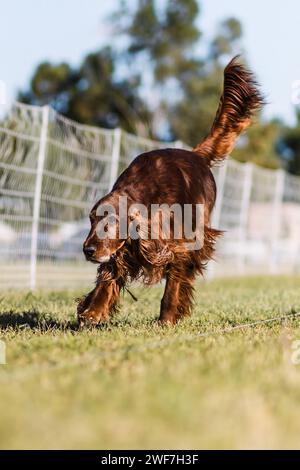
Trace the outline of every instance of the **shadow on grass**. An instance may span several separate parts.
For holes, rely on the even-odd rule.
[[[42,315],[36,311],[32,311],[20,313],[9,311],[0,314],[0,330],[11,329],[19,330],[28,328],[34,330],[38,330],[44,332],[51,330],[59,330],[64,331],[68,330],[75,331],[79,330],[79,328],[77,320],[71,321],[61,321],[53,319],[50,315]]]
[[[73,332],[89,330],[104,330],[116,328],[123,328],[127,326],[132,326],[132,323],[127,318],[117,319],[114,316],[110,321],[94,326],[85,325],[87,326],[80,327],[76,318],[73,320],[57,320],[53,318],[48,314],[42,314],[39,312],[34,310],[25,312],[18,313],[11,311],[0,313],[0,331],[9,329],[18,330],[27,329],[36,330],[40,332],[47,332],[55,330],[66,331],[75,331]]]

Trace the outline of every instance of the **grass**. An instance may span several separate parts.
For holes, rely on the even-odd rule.
[[[137,288],[133,290],[139,301],[135,303],[127,293],[123,298],[121,312],[108,325],[92,330],[77,330],[74,299],[79,292],[4,293],[0,300],[0,339],[6,343],[8,364],[0,366],[0,448],[110,449],[123,448],[300,448],[300,365],[294,365],[291,360],[293,340],[300,339],[300,317],[272,323],[267,323],[229,333],[219,333],[222,329],[245,323],[300,311],[300,277],[262,277],[256,278],[232,279],[198,283],[194,315],[174,327],[161,328],[154,321],[158,314],[161,288]],[[198,332],[208,332],[207,336],[197,337]]]

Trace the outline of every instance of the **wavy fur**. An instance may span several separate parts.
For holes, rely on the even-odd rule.
[[[264,103],[264,99],[259,90],[258,85],[251,72],[238,62],[238,56],[231,60],[224,71],[224,90],[220,100],[219,106],[210,132],[206,138],[192,150],[197,153],[206,158],[210,166],[223,161],[232,150],[239,135],[251,124],[253,117],[260,109]]]

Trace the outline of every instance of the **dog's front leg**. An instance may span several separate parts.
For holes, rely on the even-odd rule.
[[[115,280],[103,281],[99,280],[97,283],[96,287],[83,299],[79,302],[77,310],[78,315],[78,319],[81,325],[85,323],[95,325],[100,322],[108,320],[110,312],[116,305],[119,295],[119,286]]]

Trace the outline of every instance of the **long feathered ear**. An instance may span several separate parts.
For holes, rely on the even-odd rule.
[[[224,70],[224,87],[215,119],[210,132],[206,138],[192,150],[208,160],[210,165],[223,161],[232,150],[239,135],[243,131],[251,124],[253,116],[265,103],[264,99],[260,91],[257,83],[252,73],[238,61],[239,56],[235,56],[230,62]]]
[[[173,260],[173,254],[165,243],[164,245],[161,240],[152,240],[140,239],[139,242],[140,253],[145,260],[150,264],[157,267],[164,266]]]
[[[148,213],[147,209],[144,205],[140,204],[133,204],[129,207],[128,214],[128,237],[134,240],[137,239],[144,238],[148,237],[149,226]]]

